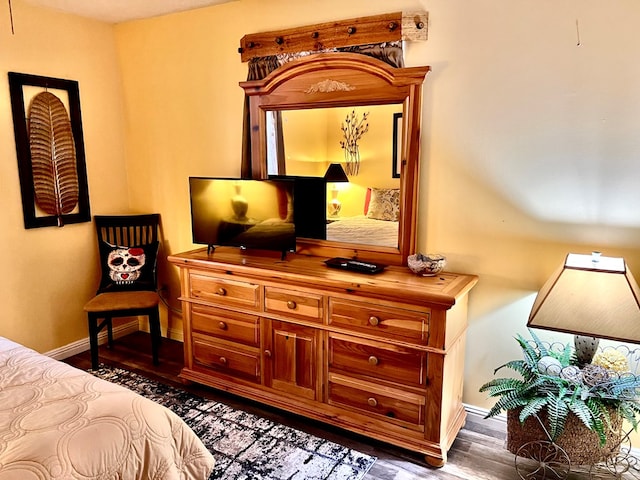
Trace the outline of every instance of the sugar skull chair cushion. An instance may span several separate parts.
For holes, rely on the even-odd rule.
[[[94,216],[100,254],[101,279],[97,294],[85,304],[84,309],[88,316],[88,325],[91,350],[92,368],[97,369],[99,365],[98,348],[98,333],[106,327],[109,346],[113,345],[112,319],[118,317],[148,316],[152,347],[152,359],[154,364],[158,364],[158,353],[161,336],[158,304],[161,302],[157,292],[157,282],[156,269],[159,245],[158,235],[159,223],[159,214],[138,215]]]
[[[154,242],[148,245],[126,246],[113,245],[103,240],[100,244],[100,252],[102,276],[98,293],[121,291],[131,291],[142,290],[155,291],[157,287],[156,272],[158,241]]]

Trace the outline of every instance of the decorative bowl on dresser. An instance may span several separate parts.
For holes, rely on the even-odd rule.
[[[179,267],[183,310],[185,363],[181,378],[227,391],[423,454],[430,465],[441,466],[446,462],[447,452],[465,420],[462,398],[468,293],[477,282],[477,276],[442,272],[438,277],[418,277],[402,266],[391,266],[374,276],[327,268],[323,257],[288,254],[284,261],[278,253],[251,253],[238,249],[221,247],[209,255],[206,248],[169,256],[169,261]]]

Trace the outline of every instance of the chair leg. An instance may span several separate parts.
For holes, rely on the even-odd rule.
[[[149,323],[151,336],[152,346],[152,356],[154,365],[159,365],[159,358],[158,354],[161,341],[161,334],[159,312],[157,306],[154,311],[149,314]]]
[[[107,325],[108,341],[108,348],[113,348],[113,333],[112,316],[111,318],[110,316],[105,318],[105,321]]]
[[[98,317],[94,314],[90,313],[88,314],[89,334],[91,357],[92,369],[97,370],[99,365],[98,348]]]

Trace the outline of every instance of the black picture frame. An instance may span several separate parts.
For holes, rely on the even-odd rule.
[[[91,221],[87,178],[78,82],[77,81],[13,72],[9,72],[8,77],[12,112],[23,209],[24,224],[26,229],[86,222]],[[34,87],[49,91],[57,96],[56,91],[66,93],[68,104],[71,128],[74,139],[79,193],[77,208],[72,213],[59,216],[46,214],[37,211],[34,190],[34,184],[25,100],[25,87]]]
[[[393,113],[393,131],[392,154],[392,178],[400,178],[401,174],[401,162],[400,155],[401,157],[402,134],[402,113]]]

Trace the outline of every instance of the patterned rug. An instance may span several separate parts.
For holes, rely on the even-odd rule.
[[[209,479],[232,480],[360,480],[375,462],[376,458],[343,446],[228,406],[155,381],[127,370],[101,365],[98,371],[89,371],[98,377],[124,386],[170,409],[182,418],[195,432],[215,457],[216,462],[214,472]]]

